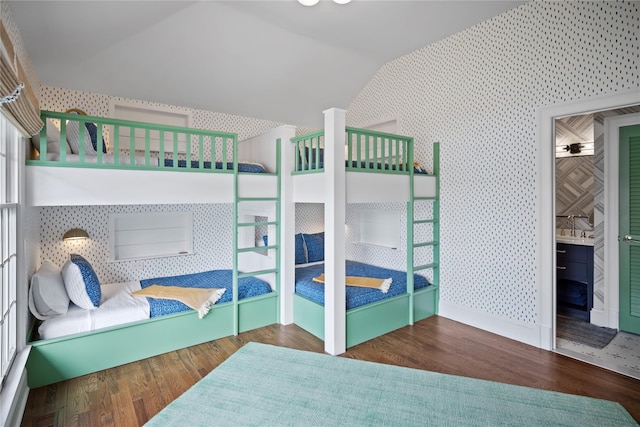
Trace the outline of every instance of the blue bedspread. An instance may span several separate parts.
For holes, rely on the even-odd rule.
[[[265,169],[261,165],[253,163],[246,163],[238,162],[238,172],[261,173],[265,173]],[[222,162],[215,162],[215,169],[226,170],[233,171],[233,162],[227,162],[226,165]],[[173,167],[173,159],[165,159],[164,163],[165,167]],[[212,163],[206,160],[203,164],[203,169],[212,169]],[[200,169],[200,165],[199,161],[191,161],[191,167],[196,169]],[[185,160],[178,160],[178,168],[185,168],[187,164]]]
[[[198,273],[141,280],[140,282],[143,289],[153,284],[169,286],[191,287],[198,288],[226,288],[225,292],[216,304],[232,301],[232,270],[212,270]],[[257,278],[248,277],[238,279],[238,299],[246,298],[264,294],[271,292],[271,288],[267,282]],[[147,297],[150,305],[150,318],[183,311],[192,309],[181,302],[173,300],[151,298]]]
[[[406,272],[379,267],[368,264],[346,260],[346,276],[353,276],[381,278],[392,278],[393,280],[388,292],[384,293],[378,289],[346,286],[346,310],[402,294],[406,292]],[[296,268],[295,275],[295,293],[305,297],[319,304],[324,305],[324,285],[311,280],[324,272],[324,263],[309,266]],[[414,273],[414,289],[424,288],[429,285],[427,279]]]

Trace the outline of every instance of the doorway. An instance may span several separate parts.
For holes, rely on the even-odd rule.
[[[556,165],[555,171],[556,235],[556,351],[635,377],[640,379],[640,336],[622,332],[618,333],[618,325],[612,317],[623,313],[614,301],[624,302],[622,280],[619,288],[605,285],[605,246],[604,225],[609,222],[609,216],[618,217],[618,212],[608,212],[605,202],[606,166],[605,146],[618,145],[618,141],[605,135],[605,129],[615,123],[633,122],[635,116],[640,123],[640,106],[636,106],[607,110],[555,119]],[[613,155],[612,163],[618,164],[617,157]],[[616,176],[619,169],[611,167]]]
[[[638,88],[635,89],[575,102],[543,108],[538,113],[538,141],[541,152],[540,167],[540,203],[541,213],[540,224],[539,253],[542,254],[538,265],[540,281],[540,326],[541,348],[558,351],[556,344],[556,312],[557,308],[556,281],[556,252],[548,249],[556,247],[555,172],[555,145],[548,142],[555,141],[555,120],[560,118],[591,113],[601,113],[604,119],[621,113],[625,115],[638,111]],[[614,298],[604,298],[603,306],[591,311],[591,323],[609,327],[613,325],[617,328],[617,307],[613,316],[611,309],[614,300],[617,306],[617,294]],[[609,268],[609,264],[613,265],[613,259],[605,259],[603,276],[605,284],[601,292],[609,292],[613,282],[617,285],[617,269]],[[610,241],[611,232],[609,221],[604,223],[605,233]],[[618,169],[607,165],[607,172]],[[603,206],[611,204],[611,200],[606,200]],[[611,244],[603,241],[602,248]],[[598,205],[595,203],[596,218]],[[610,255],[612,251],[608,250],[606,254]],[[605,185],[609,187],[609,179]]]

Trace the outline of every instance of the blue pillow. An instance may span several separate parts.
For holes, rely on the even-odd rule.
[[[315,262],[324,260],[324,231],[319,233],[311,234],[303,234],[303,237],[306,249],[307,255],[307,262]]]
[[[295,264],[303,264],[307,263],[307,254],[306,256],[304,241],[301,233],[295,234]]]
[[[91,142],[93,148],[97,153],[97,127],[95,124],[91,123],[85,123],[85,126],[90,136]],[[103,138],[102,151],[103,153],[107,153],[106,145]]]
[[[62,268],[62,273],[64,284],[70,299],[78,306],[85,309],[90,310],[99,306],[101,298],[101,290],[99,281],[97,276],[89,262],[81,256],[76,254],[71,254],[69,259]]]

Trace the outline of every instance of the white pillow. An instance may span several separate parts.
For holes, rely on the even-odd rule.
[[[99,281],[97,276],[89,262],[81,256],[76,254],[71,254],[70,259],[66,262],[62,268],[62,275],[67,293],[72,302],[83,309],[92,310],[99,306],[101,298],[101,290]]]
[[[54,153],[56,154],[60,153],[60,131],[51,120],[52,119],[47,119],[45,124],[46,128],[47,154]],[[39,133],[31,137],[32,144],[35,149],[39,151],[40,149],[40,135]],[[66,151],[67,155],[73,153],[67,141]]]
[[[49,260],[44,260],[41,266],[31,278],[31,284],[29,292],[29,307],[32,314],[38,319],[42,320],[60,315],[66,314],[68,309],[70,300],[67,294],[61,273],[61,269],[56,264]]]
[[[80,133],[79,132],[80,122],[73,120],[68,120],[66,126],[67,140],[74,154],[79,154]],[[84,140],[85,154],[90,155],[97,155],[96,151],[93,146],[90,134],[86,128],[86,125],[83,125],[84,133]],[[76,113],[70,113],[73,114],[78,114]]]

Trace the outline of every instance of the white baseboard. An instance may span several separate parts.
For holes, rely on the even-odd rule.
[[[601,310],[597,309],[592,309],[590,313],[590,323],[599,326],[611,328],[615,329],[619,329],[619,311],[615,311],[606,309]]]
[[[551,326],[545,327],[538,325],[519,322],[467,307],[461,306],[444,300],[440,300],[439,305],[438,315],[444,317],[518,341],[530,345],[548,350],[552,350],[553,340],[553,336]]]
[[[605,310],[601,310],[593,309],[590,312],[590,323],[599,326],[608,326],[608,315]]]

